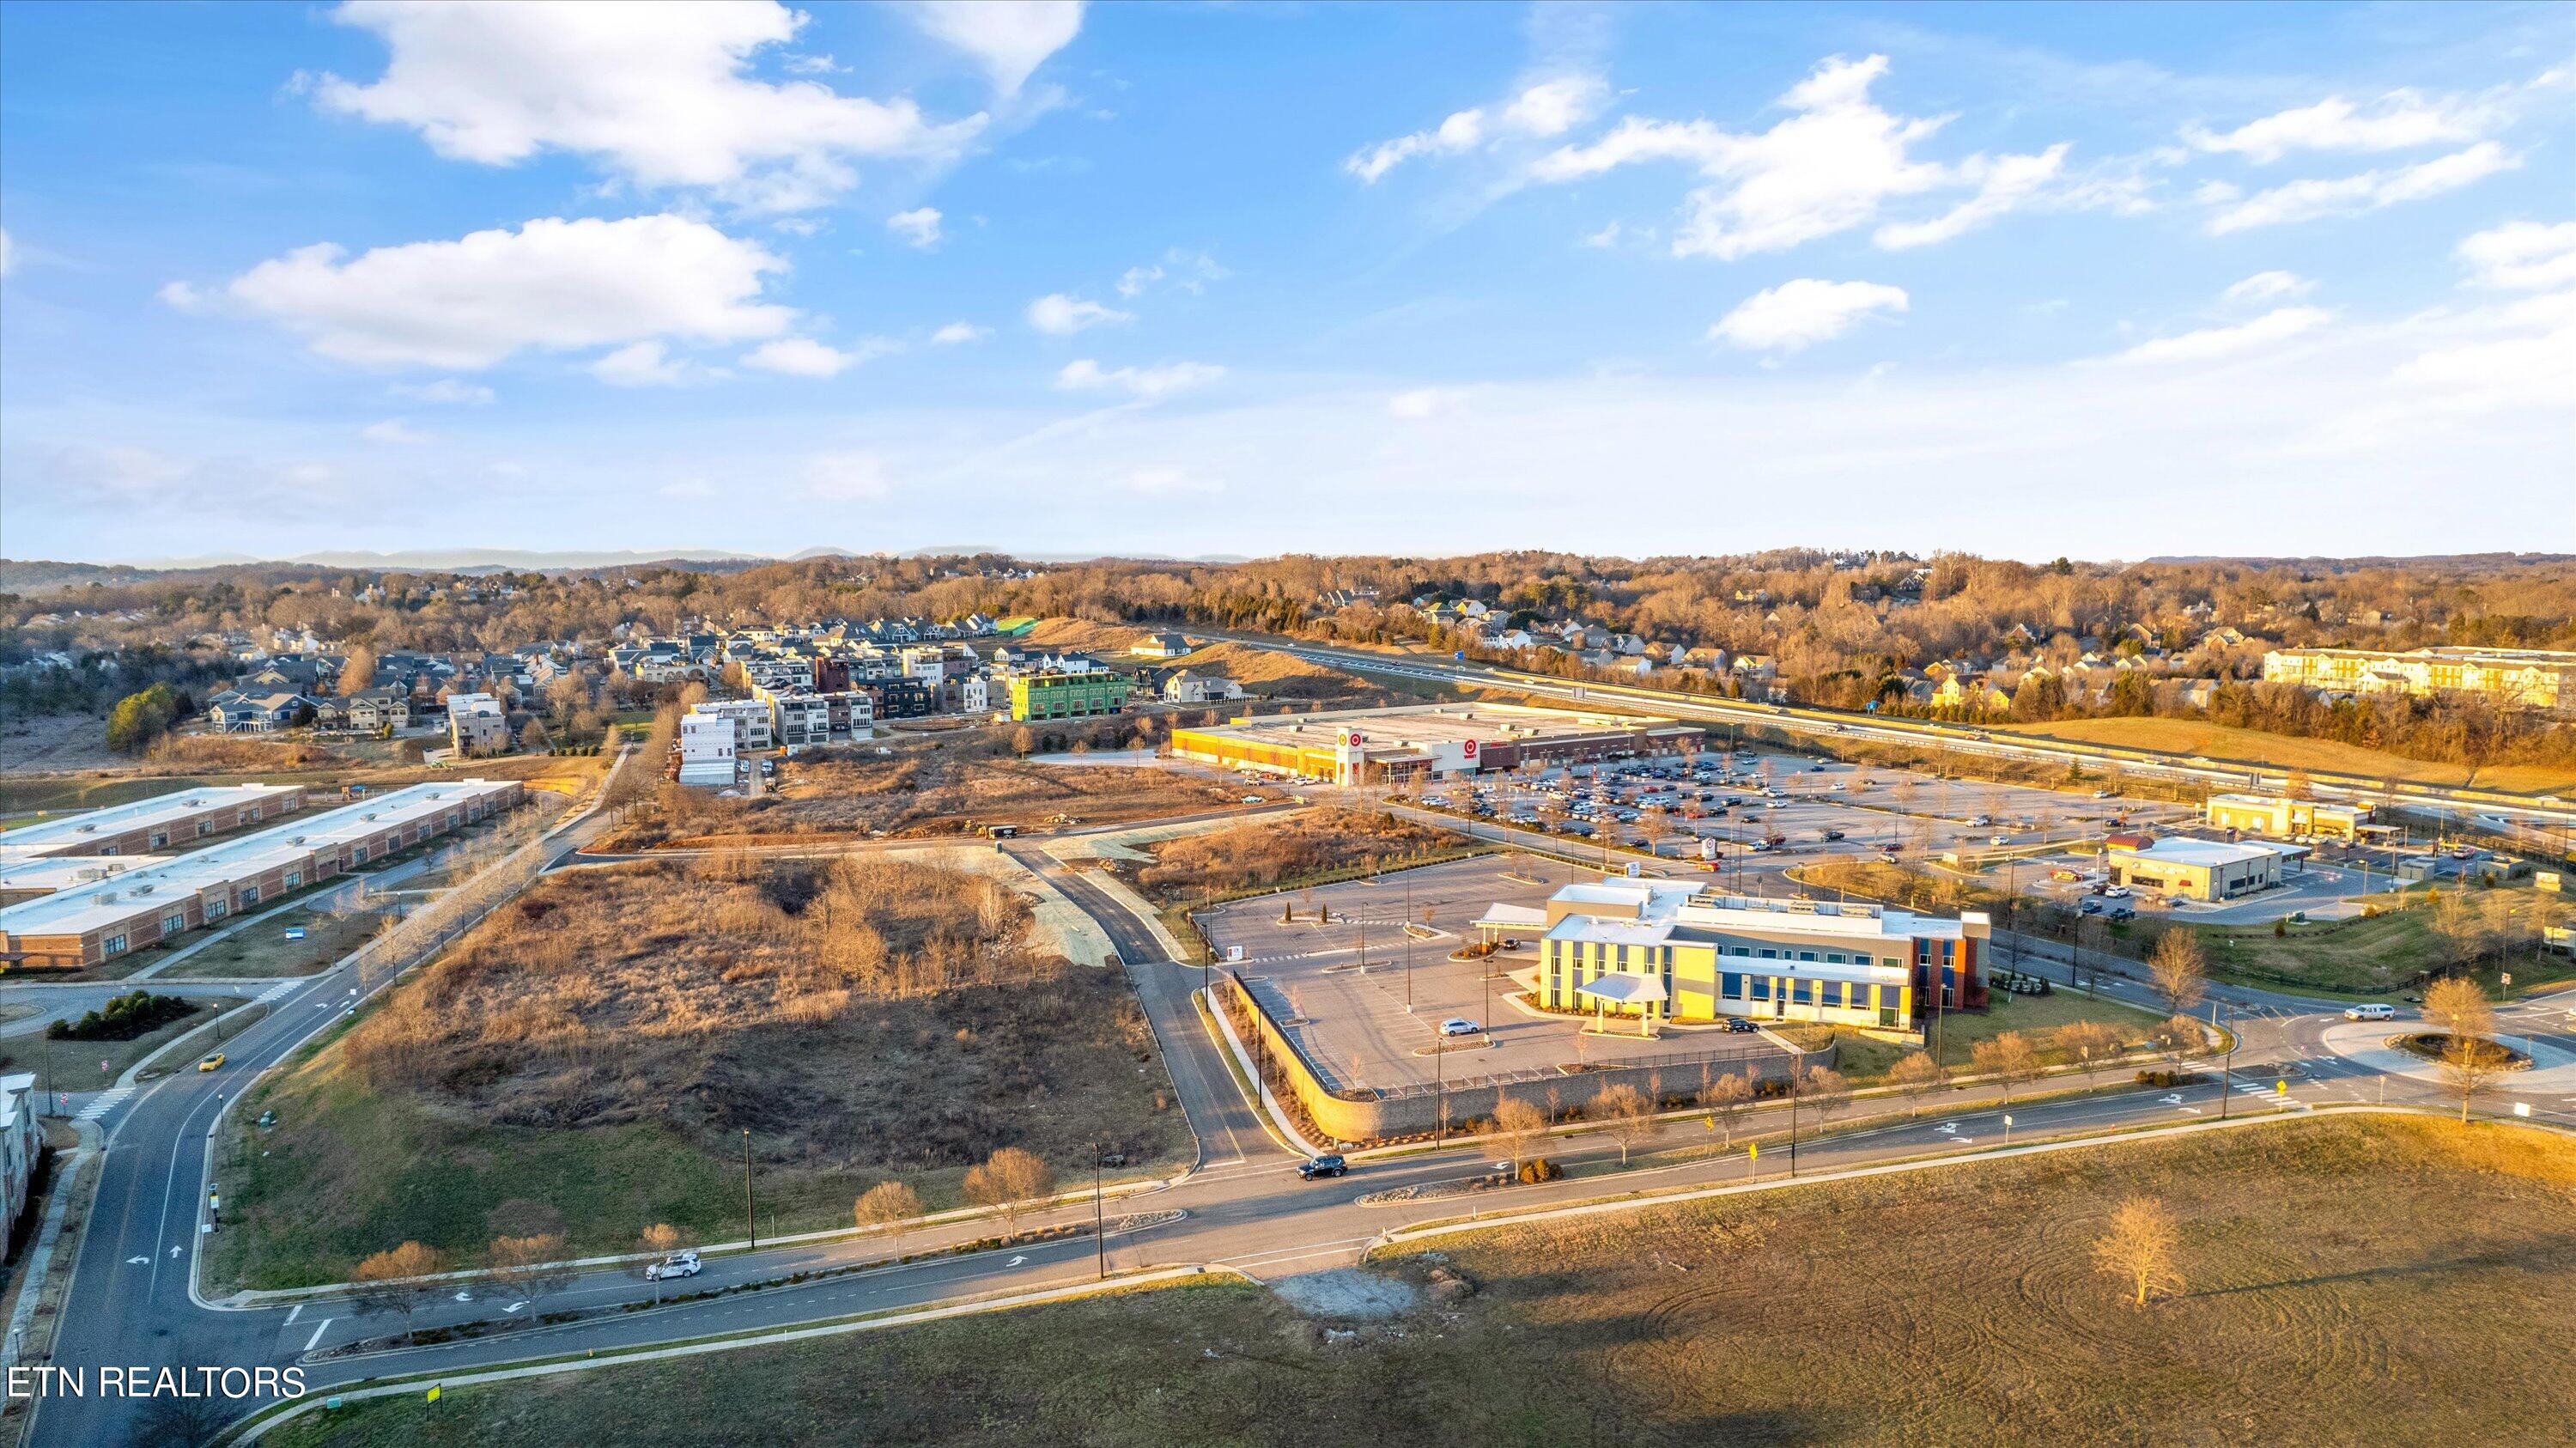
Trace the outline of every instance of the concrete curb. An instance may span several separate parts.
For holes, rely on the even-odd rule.
[[[1926,1171],[2015,1157],[2091,1149],[2206,1132],[2246,1129],[2342,1114],[2423,1116],[2452,1121],[2449,1112],[2410,1106],[2301,1104],[2300,1109],[2216,1120],[2207,1120],[1909,1160],[1799,1176],[1730,1183],[1659,1194],[1602,1199],[1477,1218],[1454,1218],[1383,1230],[1360,1257],[1363,1263],[1382,1248],[1430,1238],[1527,1225],[1543,1221],[1645,1209],[1716,1198]],[[2490,1123],[2534,1128],[2574,1136],[2569,1129],[2535,1121],[2490,1118]]]
[[[266,1410],[238,1422],[213,1441],[244,1444],[256,1442],[269,1430],[324,1406],[326,1399],[346,1403],[388,1397],[413,1391],[424,1385],[467,1386],[586,1371],[871,1331],[1157,1286],[1210,1275],[1244,1276],[1221,1266],[1192,1264],[1152,1270],[1136,1275],[1034,1290],[1002,1297],[917,1308],[857,1321],[756,1330],[742,1336],[659,1347],[646,1347],[608,1357],[514,1366],[507,1364],[450,1375],[420,1374],[380,1384],[309,1395],[282,1410]]]

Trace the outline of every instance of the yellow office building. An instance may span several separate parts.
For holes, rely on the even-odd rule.
[[[2351,840],[2372,817],[2369,807],[2271,796],[2244,794],[2222,794],[2209,797],[2205,806],[2205,817],[2210,826],[2278,838],[2317,836]]]

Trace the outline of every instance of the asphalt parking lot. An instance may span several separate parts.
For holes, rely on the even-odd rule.
[[[1695,857],[1700,839],[1712,839],[1727,857],[1776,840],[1764,853],[1793,855],[1891,848],[1914,856],[2035,844],[2104,833],[2117,818],[2134,828],[2189,818],[2187,809],[2019,785],[1943,780],[1908,772],[1750,751],[1732,757],[1712,752],[1687,761],[1693,765],[1724,764],[1727,775],[1718,781],[1664,780],[1613,766],[1579,766],[1532,776],[1496,776],[1431,785],[1425,795],[1464,809],[1479,801],[1472,788],[1482,785],[1498,820],[1519,816],[1551,825],[1575,817],[1568,812],[1589,801],[1594,811],[1584,822],[1631,844],[1642,844],[1646,800],[1673,794],[1663,852],[1681,858]],[[1564,847],[1578,851],[1587,840],[1569,835]],[[1686,817],[1691,808],[1709,812],[1701,819]]]
[[[1510,854],[1453,862],[1305,892],[1258,897],[1203,912],[1197,918],[1222,959],[1238,948],[1243,957],[1232,965],[1283,1024],[1318,1076],[1332,1086],[1388,1089],[1511,1074],[1552,1072],[1570,1066],[1669,1060],[1676,1073],[1673,1089],[1696,1083],[1697,1056],[1735,1054],[1769,1044],[1762,1035],[1698,1027],[1668,1028],[1657,1038],[1586,1034],[1574,1018],[1540,1015],[1508,1003],[1520,989],[1506,974],[1536,966],[1535,940],[1524,938],[1521,949],[1479,961],[1452,961],[1449,954],[1475,939],[1471,923],[1495,902],[1537,907],[1565,883],[1600,879],[1600,872],[1524,855]],[[1408,896],[1414,923],[1430,908],[1432,937],[1413,941],[1408,983],[1406,934]],[[1443,1038],[1438,1026],[1455,1017],[1491,1030]],[[1279,920],[1283,903],[1294,905],[1301,918],[1289,925]],[[1315,909],[1329,908],[1332,924],[1316,923]]]

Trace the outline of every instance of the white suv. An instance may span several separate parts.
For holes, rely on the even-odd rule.
[[[657,1281],[698,1275],[703,1268],[695,1251],[682,1251],[649,1265],[644,1274],[648,1281]]]

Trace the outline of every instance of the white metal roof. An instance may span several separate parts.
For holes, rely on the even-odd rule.
[[[203,812],[264,803],[301,792],[296,786],[259,784],[182,788],[122,804],[94,809],[18,826],[0,835],[0,851],[22,856],[54,852],[92,841],[102,843],[115,836],[137,829],[184,821]]]

